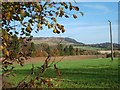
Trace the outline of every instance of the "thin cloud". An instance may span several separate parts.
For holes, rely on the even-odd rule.
[[[100,10],[108,13],[109,12],[111,12],[111,10],[107,7],[103,5],[95,4],[97,5],[93,4],[85,4],[82,6],[89,8]]]

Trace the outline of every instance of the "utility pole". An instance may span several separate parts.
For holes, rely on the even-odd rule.
[[[111,21],[108,20],[110,28],[110,36],[111,48],[111,59],[113,62],[113,48],[112,35],[112,30],[111,25]]]

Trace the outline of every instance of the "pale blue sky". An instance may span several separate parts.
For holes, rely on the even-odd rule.
[[[32,35],[36,37],[68,37],[73,38],[80,42],[87,43],[97,43],[108,42],[110,41],[109,36],[109,28],[108,21],[109,19],[112,23],[113,41],[113,42],[117,43],[118,41],[118,3],[116,2],[77,2],[77,4],[75,5],[79,6],[80,10],[81,11],[86,15],[82,16],[81,17],[79,13],[78,15],[79,17],[77,19],[73,19],[72,17],[68,19],[62,18],[58,18],[58,22],[62,24],[64,24],[66,31],[67,32],[59,34],[55,34],[51,31],[53,30],[47,30],[49,29],[45,28],[38,33],[34,33],[33,31]],[[73,13],[75,13],[74,11]]]

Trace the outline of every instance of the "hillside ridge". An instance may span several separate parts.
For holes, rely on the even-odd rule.
[[[87,46],[99,48],[104,48],[108,50],[110,49],[111,45],[109,42],[100,43],[92,44],[87,44],[80,42],[79,42],[76,40],[72,38],[66,37],[34,37],[32,41],[36,44],[46,43],[50,45],[54,45],[61,44],[69,45],[82,46]],[[120,46],[120,44],[114,43],[113,44],[114,49],[118,49]]]

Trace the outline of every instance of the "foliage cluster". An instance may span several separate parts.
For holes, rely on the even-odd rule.
[[[42,31],[44,27],[46,27],[53,30],[53,33],[58,33],[56,34],[62,33],[66,32],[65,31],[64,25],[60,24],[57,20],[58,16],[60,18],[66,17],[64,18],[69,18],[71,15],[75,20],[78,16],[74,13],[71,13],[70,15],[67,13],[74,11],[79,12],[83,17],[83,13],[79,11],[79,7],[72,5],[72,3],[70,2],[46,2],[42,1],[44,2],[4,2],[0,3],[2,8],[2,30],[2,34],[0,38],[2,40],[2,44],[0,46],[0,50],[2,50],[2,64],[3,68],[2,68],[4,72],[3,71],[3,76],[6,76],[10,74],[14,67],[12,66],[14,62],[18,62],[22,67],[25,59],[26,60],[28,56],[34,56],[34,50],[35,52],[34,45],[34,44],[29,42],[33,39],[32,38],[31,33],[34,32],[38,33],[41,29]],[[43,65],[43,68],[41,65],[41,67],[43,71],[46,70],[48,64],[49,58],[49,54],[48,56]],[[34,84],[32,80],[27,84],[22,82],[22,87],[32,87]],[[58,67],[57,69],[56,64],[54,64],[54,68],[58,73]],[[26,46],[31,47],[33,48],[26,48]],[[18,85],[18,87],[21,86],[21,85]],[[37,27],[37,29],[34,28]],[[49,53],[49,51],[47,52]],[[19,83],[21,84],[21,82]]]
[[[24,59],[27,59],[26,54],[20,50],[19,53],[16,49],[26,46],[26,42],[27,44],[32,38],[31,34],[32,32],[36,32],[36,33],[41,30],[43,30],[43,27],[48,27],[48,29],[53,29],[53,32],[58,34],[62,32],[62,33],[66,31],[65,30],[64,25],[59,24],[57,21],[57,19],[58,17],[63,18],[63,17],[68,18],[72,15],[75,20],[78,16],[74,13],[72,13],[72,11],[74,11],[79,12],[83,17],[83,13],[81,12],[80,12],[79,7],[72,5],[72,3],[70,2],[2,2],[2,37],[1,35],[2,43],[0,50],[1,49],[3,53],[4,59],[2,63],[6,65],[13,64],[11,63],[17,60],[21,65],[21,61]],[[25,43],[19,46],[18,47],[18,43]],[[68,12],[71,12],[71,13],[72,14],[68,14]],[[35,27],[37,27],[37,30],[35,30]],[[22,60],[19,58],[23,57],[22,59]],[[13,61],[9,63],[8,61]],[[21,37],[18,37],[19,36]],[[17,55],[14,55],[15,54]]]

